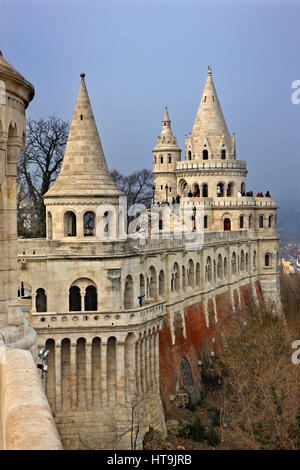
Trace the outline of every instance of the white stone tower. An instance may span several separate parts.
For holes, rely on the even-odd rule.
[[[167,200],[171,203],[172,197],[176,198],[177,190],[177,185],[175,172],[176,168],[176,163],[181,161],[181,149],[177,146],[176,139],[171,130],[171,121],[168,112],[166,105],[162,124],[162,130],[160,135],[157,139],[157,143],[153,150],[153,165],[154,187],[154,202],[163,202]]]
[[[17,234],[16,189],[17,164],[18,158],[25,145],[26,124],[25,111],[34,95],[34,87],[5,60],[0,51],[0,340],[9,345],[29,349],[34,348],[35,340],[35,334],[27,325],[18,306],[17,267]]]

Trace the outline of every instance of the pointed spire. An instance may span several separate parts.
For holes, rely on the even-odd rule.
[[[173,135],[171,127],[171,121],[168,112],[167,106],[165,106],[165,110],[162,123],[163,123],[162,127],[161,136],[168,136],[173,137]]]
[[[167,106],[165,106],[164,116],[163,116],[161,133],[159,137],[157,137],[157,143],[153,150],[155,151],[155,150],[163,148],[170,148],[170,150],[180,150],[176,142],[176,137],[173,135],[171,127],[171,122],[168,111]]]
[[[226,142],[227,149],[232,153],[232,140],[230,135],[224,118],[215,87],[212,76],[212,69],[209,65],[207,77],[202,96],[196,117],[191,135],[193,139],[196,137],[199,143],[199,155],[201,151],[200,147],[205,135],[210,143],[214,157],[217,157],[219,147],[222,139]]]
[[[66,196],[110,195],[121,195],[122,193],[115,183],[110,175],[105,158],[92,110],[84,78],[85,74],[81,73],[81,82],[76,103],[61,170],[57,179],[45,196],[45,197]]]

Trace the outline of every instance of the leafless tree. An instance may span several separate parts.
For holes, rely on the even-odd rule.
[[[49,189],[55,180],[60,170],[62,162],[69,129],[69,123],[53,115],[46,118],[41,118],[37,120],[31,119],[27,119],[27,128],[26,147],[18,162],[18,176],[23,189],[23,193],[32,206],[37,223],[32,228],[30,236],[35,237],[44,237],[45,233],[46,217],[43,196]],[[21,221],[19,221],[19,230],[21,230]]]
[[[148,169],[143,169],[126,176],[121,174],[118,170],[111,170],[111,175],[116,183],[125,194],[126,194],[127,198],[128,206],[139,203],[146,205],[148,207],[150,206],[153,196],[153,178],[152,171]]]

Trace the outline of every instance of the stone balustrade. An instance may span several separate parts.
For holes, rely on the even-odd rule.
[[[195,162],[191,162],[183,161],[177,163],[176,168],[178,170],[199,170],[204,169],[202,170],[213,169],[220,169],[224,170],[229,169],[239,169],[246,170],[246,161],[238,160],[216,161],[212,161],[208,160],[208,161]]]
[[[93,327],[97,328],[102,327],[117,328],[132,327],[136,325],[141,325],[161,317],[166,313],[165,302],[160,302],[153,304],[144,306],[144,307],[112,312],[78,312],[58,313],[44,312],[42,313],[32,312],[31,323],[32,327],[36,329],[47,328],[55,329],[85,327]]]

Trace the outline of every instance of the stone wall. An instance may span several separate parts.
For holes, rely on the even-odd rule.
[[[2,428],[2,447],[6,450],[61,450],[62,446],[55,426],[50,408],[39,378],[36,367],[31,354],[28,351],[15,349],[6,349],[1,356],[0,365],[0,413]]]

